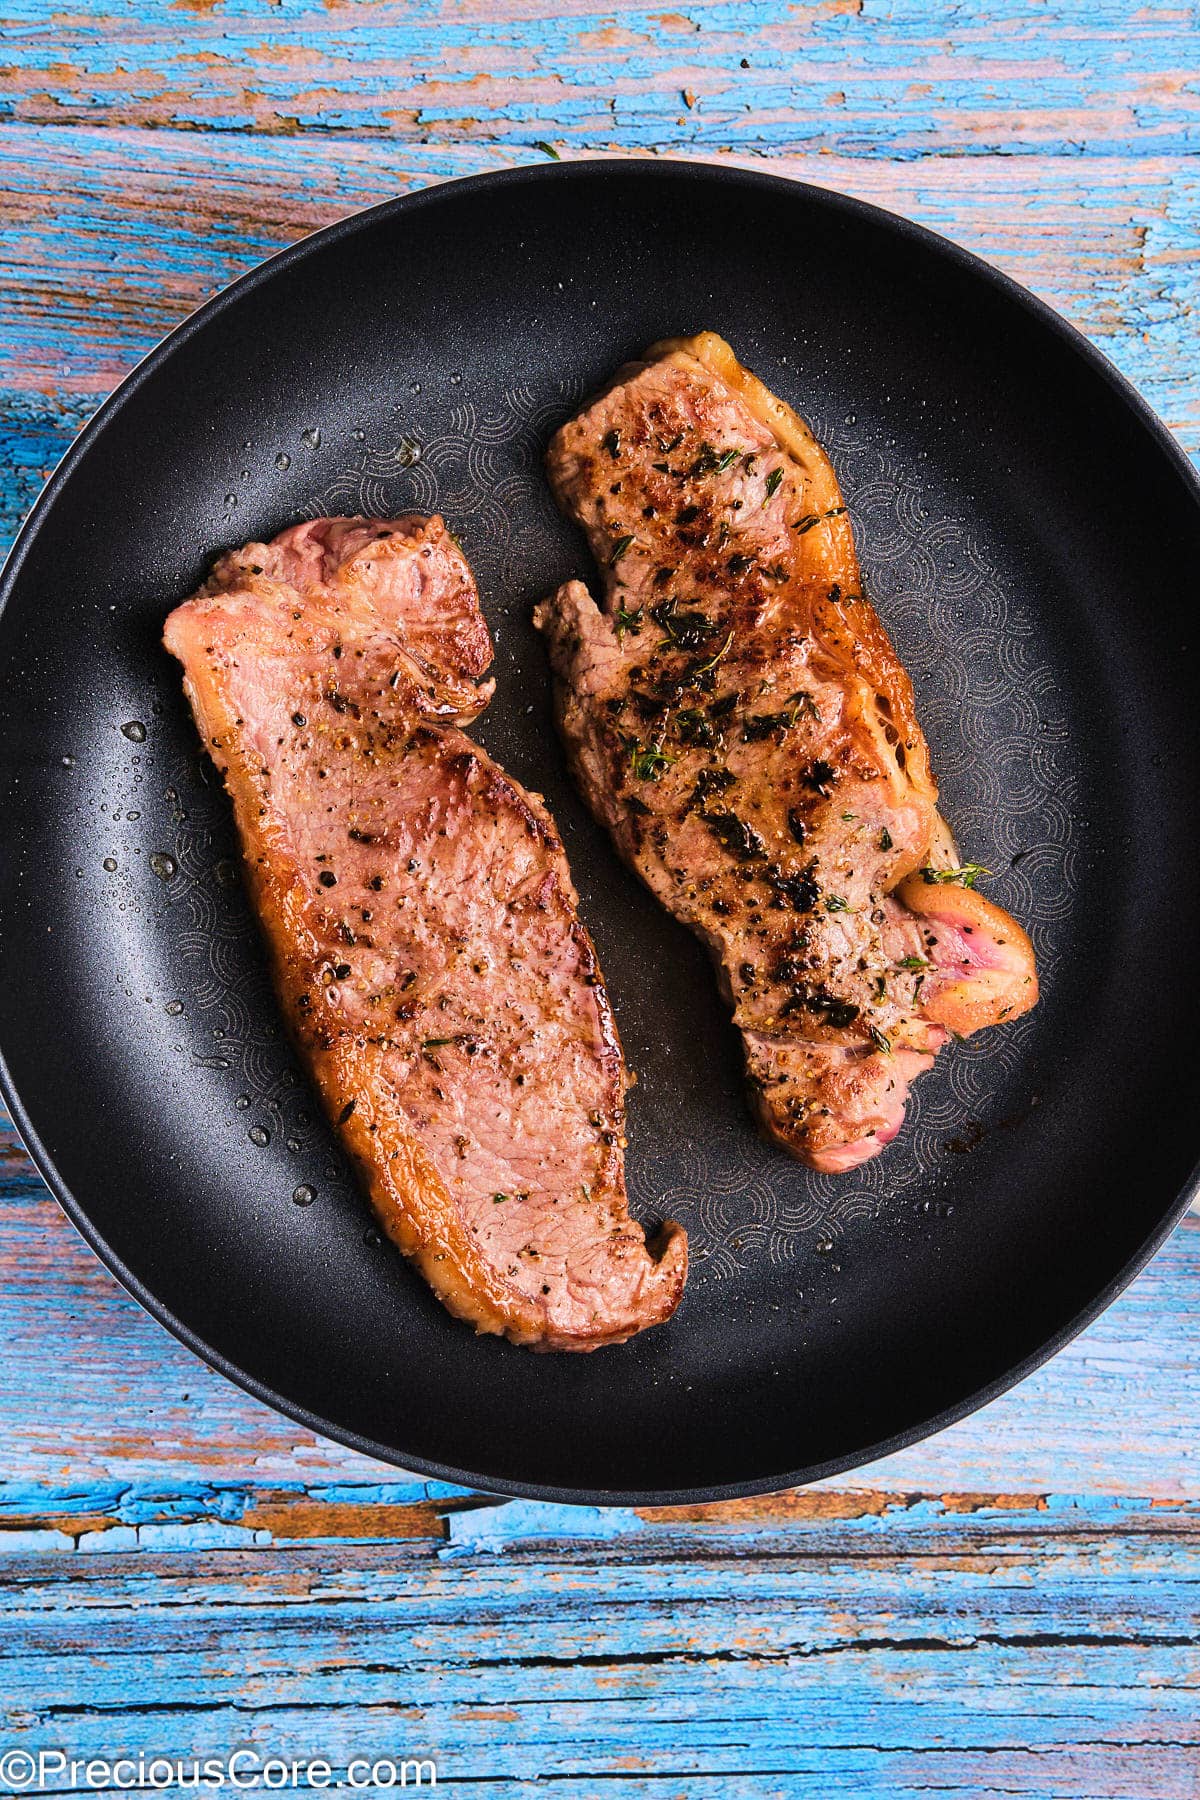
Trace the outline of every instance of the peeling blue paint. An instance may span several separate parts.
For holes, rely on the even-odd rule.
[[[1141,8],[1126,0],[1080,8],[1016,0],[941,8],[925,3],[777,6],[770,0],[699,1],[675,12],[640,6],[538,16],[516,3],[451,7],[424,0],[377,9],[371,28],[319,6],[226,0],[192,14],[166,0],[144,0],[133,19],[93,0],[52,21],[37,0],[21,0],[9,38],[11,92],[0,92],[0,116],[89,124],[106,115],[197,131],[273,129],[391,134],[399,125],[444,138],[473,136],[515,146],[556,131],[632,149],[819,148],[831,153],[889,158],[1010,153],[1032,149],[1063,156],[1188,154],[1200,141],[1195,81],[1200,25],[1192,8]]]
[[[615,1542],[643,1532],[646,1528],[638,1514],[629,1509],[574,1506],[519,1500],[449,1516],[449,1540],[440,1553],[445,1557],[501,1552],[520,1542],[555,1539],[560,1541]]]

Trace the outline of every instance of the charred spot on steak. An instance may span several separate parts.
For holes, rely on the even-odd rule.
[[[748,861],[762,858],[766,856],[766,845],[759,833],[745,821],[728,811],[716,812],[704,812],[701,816],[712,834],[727,851],[741,861]]]
[[[717,624],[698,611],[681,612],[676,598],[668,598],[651,606],[650,616],[663,629],[672,648],[688,651],[702,648],[717,628]]]
[[[812,912],[821,893],[814,877],[814,865],[810,863],[803,872],[789,872],[774,866],[767,872],[766,879],[776,895],[775,904],[780,907],[786,906],[800,913]]]
[[[710,767],[700,769],[688,804],[690,809],[703,808],[713,796],[727,790],[735,784],[735,777],[728,768],[718,767]]]

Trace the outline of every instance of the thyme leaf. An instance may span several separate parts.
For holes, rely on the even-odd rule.
[[[960,885],[966,888],[974,888],[979,878],[991,874],[990,869],[976,863],[968,863],[952,869],[936,869],[926,866],[920,870],[921,877],[927,885]]]
[[[664,771],[673,764],[675,758],[668,755],[656,744],[642,744],[630,738],[626,743],[629,754],[631,775],[635,780],[657,782]]]
[[[730,630],[724,642],[715,654],[706,662],[695,667],[691,672],[693,676],[703,675],[715,667],[729,651],[733,641],[734,633]]]

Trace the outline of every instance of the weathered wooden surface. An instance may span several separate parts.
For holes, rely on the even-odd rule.
[[[923,0],[817,0],[784,6],[764,0],[688,0],[683,6],[595,5],[592,0],[479,0],[323,5],[304,0],[147,0],[52,9],[41,0],[9,0],[8,109],[13,118],[54,124],[106,122],[160,128],[397,136],[446,144],[469,142],[523,146],[541,138],[560,144],[780,152],[805,147],[899,159],[1049,148],[1057,154],[1185,152],[1200,143],[1200,98],[1194,84],[1195,14],[1188,6],[1112,0],[975,0],[943,8]]]
[[[279,1420],[196,1362],[117,1289],[59,1214],[11,1138],[0,1136],[0,1741],[73,1754],[223,1754],[243,1743],[286,1756],[435,1755],[442,1779],[487,1794],[721,1796],[827,1795],[1173,1799],[1200,1792],[1197,1437],[1200,1424],[1200,1220],[1190,1219],[1117,1307],[1019,1390],[928,1444],[819,1489],[721,1508],[607,1513],[495,1502],[381,1467]],[[1200,20],[1193,6],[1116,0],[983,0],[943,8],[924,0],[697,0],[673,10],[534,0],[136,0],[89,0],[62,11],[41,0],[9,0],[0,48],[0,533],[6,541],[70,437],[131,364],[193,305],[275,248],[349,211],[415,185],[553,154],[696,154],[770,168],[857,194],[940,229],[1006,269],[1072,318],[1146,394],[1194,455],[1200,454]]]
[[[1194,1793],[1196,1638],[1172,1603],[1196,1563],[1196,1508],[947,1511],[924,1501],[899,1518],[805,1517],[771,1527],[735,1520],[699,1531],[661,1523],[616,1536],[510,1539],[474,1531],[479,1512],[451,1515],[452,1535],[376,1547],[197,1553],[169,1547],[135,1556],[12,1556],[3,1566],[0,1615],[24,1648],[4,1669],[7,1709],[40,1717],[42,1737],[84,1755],[124,1749],[207,1756],[244,1743],[284,1756],[437,1755],[446,1780],[487,1794],[604,1793],[903,1796],[939,1793],[1155,1797]]]

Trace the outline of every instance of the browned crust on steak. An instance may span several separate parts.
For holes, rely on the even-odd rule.
[[[830,461],[805,422],[741,366],[725,341],[708,332],[655,345],[553,437],[547,471],[561,506],[584,526],[605,582],[604,612],[577,580],[535,609],[555,667],[561,728],[581,787],[626,859],[668,908],[707,942],[745,1043],[752,1102],[766,1132],[817,1169],[838,1173],[876,1153],[899,1129],[909,1080],[928,1066],[947,1037],[1015,1016],[1034,1003],[1038,989],[1029,939],[1000,908],[953,885],[958,853],[942,819],[910,681],[862,587],[849,518]]]
[[[458,730],[486,703],[491,647],[468,566],[439,518],[388,521],[320,520],[223,558],[203,590],[169,617],[164,641],[184,665],[186,694],[232,799],[249,885],[289,1030],[385,1229],[456,1317],[537,1349],[586,1350],[621,1341],[672,1314],[686,1280],[686,1236],[669,1222],[652,1248],[628,1213],[624,1181],[624,1062],[613,1013],[557,834],[545,808]]]
[[[849,677],[864,681],[883,736],[905,750],[903,773],[910,790],[936,804],[937,792],[931,771],[927,744],[918,722],[912,685],[873,606],[861,591],[852,527],[831,461],[805,421],[738,361],[729,344],[713,332],[703,332],[693,337],[664,341],[648,351],[648,359],[698,363],[740,399],[747,411],[767,429],[798,470],[803,481],[808,511],[820,521],[806,534],[806,576],[816,587],[807,597],[812,613],[807,625],[813,638]],[[823,577],[840,587],[840,601],[831,604]]]

